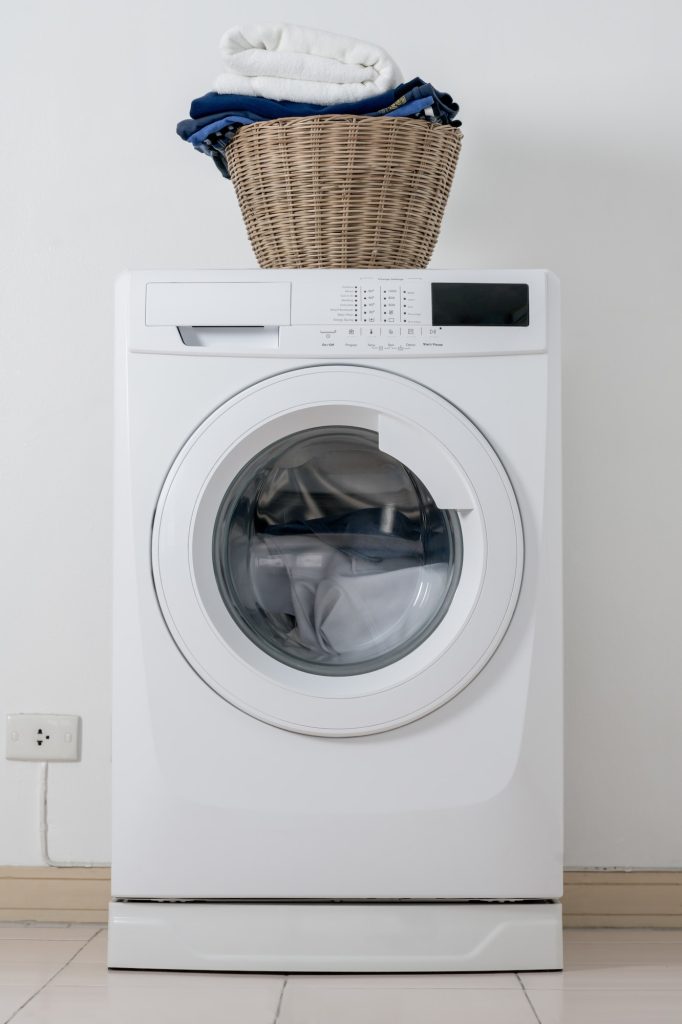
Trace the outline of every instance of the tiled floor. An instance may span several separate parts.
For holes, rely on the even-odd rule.
[[[397,1024],[539,1024],[682,1024],[682,931],[578,930],[566,932],[566,967],[565,972],[467,975],[314,976],[228,975],[106,970],[106,931],[103,925],[0,925],[0,1024],[187,1024],[196,1020],[208,1024]]]

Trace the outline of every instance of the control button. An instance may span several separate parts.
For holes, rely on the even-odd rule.
[[[337,333],[336,329],[328,330],[330,329],[324,330],[324,329],[319,332],[321,336],[321,346],[324,348],[335,348],[335,337]]]

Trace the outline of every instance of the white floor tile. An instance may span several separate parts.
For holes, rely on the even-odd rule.
[[[28,1000],[36,989],[31,985],[27,986],[0,986],[0,1021],[5,1021],[20,1007]]]
[[[214,987],[202,991],[191,988],[163,987],[146,988],[64,987],[49,986],[41,992],[13,1019],[12,1024],[149,1024],[155,1022],[166,1024],[229,1024],[234,1021],[240,1024],[273,1024],[281,990],[281,982],[252,985],[248,988],[241,985],[223,987],[219,998]]]
[[[0,1023],[14,1014],[12,1024],[140,1024],[158,1020],[168,1024],[187,1024],[197,1019],[202,1024],[272,1024],[283,987],[283,976],[182,972],[108,971],[106,967],[106,931],[90,925],[32,925],[0,923]],[[682,931],[582,929],[566,931],[566,970],[562,972],[526,972],[520,976],[542,1024],[682,1024]],[[515,974],[389,975],[297,975],[287,978],[278,1024],[442,1024],[458,1021],[476,1024],[538,1024]]]
[[[633,991],[530,991],[528,995],[542,1024],[679,1024],[682,1020],[682,1000],[679,992]]]
[[[15,963],[47,963],[62,964],[66,962],[83,947],[83,940],[73,941],[68,940],[60,941],[41,940],[27,941],[21,939],[7,938],[3,936],[0,940],[0,964]]]
[[[521,973],[520,977],[526,990],[593,990],[597,989],[618,991],[631,990],[676,990],[682,994],[682,965],[644,965],[596,966],[585,965],[568,967],[562,972]],[[679,1019],[682,1024],[682,1011]]]
[[[32,941],[36,940],[53,941],[65,940],[70,941],[87,940],[103,929],[101,925],[74,925],[24,924],[10,929],[0,924],[0,938],[9,938],[13,940]]]
[[[0,987],[7,986],[32,986],[35,991],[46,983],[55,973],[60,968],[60,964],[38,963],[22,962],[24,963],[0,963]]]
[[[332,976],[318,979],[318,985],[298,984],[296,977],[288,979],[277,1024],[394,1024],[452,1024],[456,1020],[468,1024],[538,1024],[524,992],[511,990],[440,988],[359,987],[351,988],[336,985]]]
[[[103,930],[84,945],[78,954],[74,959],[74,963],[93,963],[106,964],[107,956],[107,944],[108,938],[106,930]]]
[[[83,963],[72,962],[52,980],[51,986],[58,987],[150,988],[159,987],[167,989],[190,989],[212,991],[216,994],[223,990],[234,990],[256,986],[260,988],[269,986],[273,991],[280,992],[284,979],[284,975],[228,974],[216,972],[147,971],[137,970],[108,970],[105,964]]]

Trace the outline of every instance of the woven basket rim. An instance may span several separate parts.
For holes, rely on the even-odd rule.
[[[240,132],[250,128],[264,128],[274,124],[287,124],[292,122],[329,121],[341,121],[350,123],[365,122],[370,122],[376,125],[386,126],[391,124],[410,125],[409,131],[415,128],[430,130],[444,130],[452,131],[463,138],[461,128],[450,125],[445,125],[411,117],[389,117],[365,115],[328,113],[330,114],[302,115],[295,115],[258,121],[248,124],[240,125],[236,131]]]

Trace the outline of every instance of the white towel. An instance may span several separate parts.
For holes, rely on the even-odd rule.
[[[222,37],[220,47],[227,70],[217,78],[214,88],[216,92],[268,97],[266,98],[324,105],[352,102],[378,95],[395,87],[402,81],[401,72],[391,57],[381,47],[351,38],[296,25],[271,23],[230,28]]]

